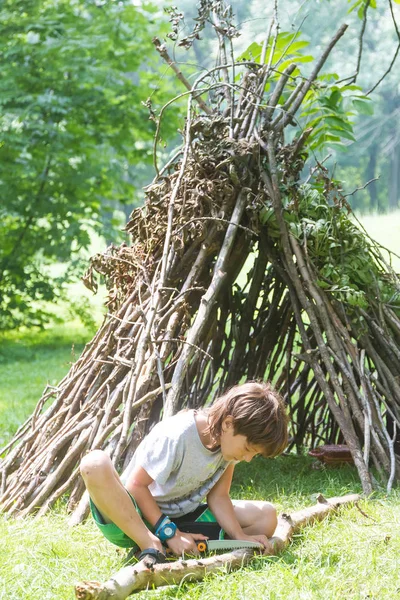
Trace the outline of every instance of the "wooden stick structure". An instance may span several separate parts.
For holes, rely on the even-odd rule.
[[[32,414],[0,452],[0,510],[12,516],[43,515],[66,493],[73,523],[81,522],[89,510],[77,464],[91,449],[104,449],[119,473],[128,466],[139,443],[159,420],[184,408],[200,409],[231,386],[243,380],[272,380],[287,404],[291,427],[289,451],[329,444],[347,444],[366,496],[373,490],[372,466],[389,491],[400,475],[400,281],[387,254],[356,225],[345,196],[322,162],[314,162],[315,129],[303,129],[302,107],[306,113],[313,94],[331,93],[327,82],[318,78],[328,57],[347,30],[345,24],[338,29],[306,78],[294,60],[281,71],[281,60],[289,60],[293,40],[277,58],[279,24],[276,19],[266,31],[266,38],[259,58],[235,61],[231,43],[238,34],[231,9],[222,1],[204,0],[193,33],[178,43],[185,48],[196,42],[203,27],[212,27],[220,51],[216,66],[202,72],[196,80],[186,78],[163,44],[153,42],[184,91],[159,111],[154,146],[155,180],[145,189],[145,205],[134,210],[126,227],[132,241],[93,257],[84,281],[94,291],[98,274],[106,279],[109,295],[104,323],[59,385],[47,387]],[[157,150],[162,122],[168,109],[177,98],[188,100],[181,148],[160,171],[157,167]],[[303,179],[308,164],[311,177]],[[172,8],[174,22],[181,18]]]
[[[125,566],[115,574],[104,584],[93,581],[84,581],[77,584],[75,588],[75,595],[78,600],[123,600],[134,593],[149,589],[170,585],[176,585],[184,579],[188,583],[202,580],[206,575],[219,572],[223,569],[227,572],[239,569],[248,564],[255,558],[254,550],[242,549],[231,552],[199,559],[179,560],[174,562],[151,565],[147,564],[145,559],[132,566]],[[359,495],[352,494],[344,496],[326,499],[320,494],[316,505],[288,514],[284,513],[280,515],[274,535],[270,540],[273,550],[270,554],[278,554],[288,545],[294,533],[304,526],[323,519],[329,514],[336,511],[339,507],[355,504],[360,499]]]

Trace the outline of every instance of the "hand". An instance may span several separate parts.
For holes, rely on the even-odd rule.
[[[145,546],[147,548],[153,548],[164,554],[165,554],[165,549],[162,544],[158,537],[153,534],[154,533],[149,532],[150,534],[150,539],[149,543]],[[143,547],[142,550],[144,549]]]
[[[177,529],[176,534],[166,542],[171,551],[179,557],[182,553],[198,555],[199,553],[196,542],[198,540],[207,540],[208,538],[202,534],[198,533],[184,533]]]
[[[273,545],[265,535],[257,534],[259,535],[241,535],[240,539],[248,541],[256,542],[261,544],[264,546],[264,550],[263,554],[270,555],[274,553],[274,547]]]

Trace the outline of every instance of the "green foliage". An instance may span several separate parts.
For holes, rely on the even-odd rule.
[[[136,162],[150,162],[154,125],[149,119],[148,109],[143,104],[151,90],[156,94],[156,85],[150,81],[149,69],[157,70],[148,57],[155,55],[150,39],[158,29],[152,22],[154,9],[149,5],[138,9],[128,0],[103,2],[76,0],[4,0],[0,10],[0,56],[2,73],[0,87],[0,330],[21,325],[42,325],[47,316],[39,303],[60,298],[65,280],[73,277],[72,269],[63,277],[55,280],[49,276],[48,265],[55,261],[67,261],[90,243],[90,230],[94,229],[110,241],[120,236],[111,217],[115,203],[132,203]],[[165,129],[170,132],[175,122],[170,119]]]
[[[383,272],[379,262],[374,259],[377,255],[376,246],[351,217],[345,201],[337,189],[326,190],[324,179],[320,178],[310,184],[303,184],[296,191],[283,189],[284,218],[289,225],[290,231],[299,242],[307,248],[307,254],[311,263],[317,285],[346,306],[346,311],[349,317],[353,314],[352,307],[358,307],[366,310],[377,301],[390,304],[394,310],[400,310],[400,293],[392,280]],[[269,236],[276,238],[280,236],[278,225],[272,207],[267,206],[262,209],[260,217],[263,224],[267,224]]]
[[[363,95],[361,87],[354,85],[338,84],[339,76],[334,74],[321,74],[306,95],[297,122],[301,129],[312,128],[309,138],[309,148],[314,151],[321,150],[327,147],[339,149],[345,149],[346,140],[355,141],[353,126],[354,119],[357,114],[373,115],[373,106],[371,100],[367,96]],[[301,80],[308,73],[303,73],[297,65],[304,63],[310,63],[314,61],[313,56],[304,52],[309,46],[309,42],[301,39],[301,33],[280,32],[276,38],[271,39],[268,45],[264,63],[272,65],[272,74],[266,86],[266,103],[283,71],[293,64],[296,66],[278,102],[282,106],[295,89]],[[262,46],[254,41],[239,58],[239,60],[251,60],[257,62],[261,61]]]
[[[334,296],[339,301],[345,303],[348,307],[357,306],[365,309],[376,300],[392,303],[393,307],[400,308],[400,295],[390,278],[384,278],[381,267],[373,258],[376,253],[372,242],[351,218],[346,206],[337,190],[331,192],[331,201],[326,202],[326,193],[321,182],[317,182],[317,187],[306,185],[301,187],[298,213],[298,221],[291,226],[292,231],[303,245],[306,245],[308,254],[316,272],[318,285]]]
[[[339,300],[351,306],[359,306],[365,309],[368,307],[368,291],[371,287],[376,285],[379,277],[379,270],[371,257],[371,247],[365,235],[350,219],[347,212],[340,204],[340,199],[330,205],[326,201],[321,191],[305,184],[300,191],[300,200],[298,206],[298,219],[291,224],[291,230],[300,242],[307,247],[307,253],[314,267],[317,271],[317,284]]]
[[[353,129],[355,113],[366,114],[373,114],[373,105],[369,98],[363,95],[360,87],[355,85],[341,85],[335,83],[339,79],[337,74],[327,74],[319,77],[319,83],[310,89],[305,99],[300,117],[301,124],[305,127],[312,127],[310,148],[315,151],[327,147],[339,149],[345,149],[344,140],[356,141]]]
[[[400,0],[389,3],[385,0],[349,0],[347,4],[348,14],[343,15],[344,3],[332,2],[326,3],[318,18],[314,11],[312,19],[313,30],[305,23],[304,29],[312,38],[312,43],[319,41],[314,32],[319,32],[315,25],[315,18],[322,23],[329,17],[329,22],[338,23],[345,20],[349,27],[343,39],[343,44],[333,56],[335,63],[333,68],[343,77],[348,77],[359,84],[372,101],[362,105],[354,100],[354,105],[359,114],[353,117],[356,144],[345,140],[344,145],[349,151],[341,156],[333,155],[332,160],[337,166],[335,173],[349,192],[353,190],[354,173],[361,186],[374,179],[380,180],[368,186],[365,191],[349,198],[352,208],[363,213],[392,211],[398,209],[400,197],[400,179],[397,175],[399,159],[398,96],[397,76],[398,66],[398,29]]]
[[[285,70],[292,62],[312,62],[314,58],[310,55],[306,55],[301,51],[309,46],[309,42],[300,39],[301,33],[280,32],[276,39],[271,39],[268,45],[265,57],[265,64],[271,64],[276,74],[275,79],[278,79],[281,72]],[[260,63],[261,61],[262,45],[254,41],[238,58],[238,60],[250,60]],[[292,75],[294,77],[300,73],[295,70]]]
[[[357,10],[357,14],[360,19],[364,18],[365,10],[369,8],[371,8],[376,9],[377,5],[375,0],[355,0],[357,1],[353,2],[348,11],[349,13],[353,11]],[[349,3],[353,1],[351,0],[347,0],[349,1]]]
[[[368,8],[377,9],[377,0],[356,0],[354,3],[353,0],[348,0],[349,3],[352,3],[348,11],[350,13],[357,10],[357,14],[360,19],[364,18],[365,9]],[[393,0],[395,4],[400,4],[400,0]]]
[[[320,57],[322,46],[328,42],[343,23],[348,24],[348,29],[335,47],[327,63],[326,70],[331,74],[326,80],[319,78],[319,84],[309,92],[310,108],[319,108],[320,125],[315,125],[311,140],[317,160],[332,155],[325,164],[335,171],[336,177],[341,180],[346,191],[350,192],[376,178],[380,180],[367,186],[365,190],[348,198],[352,208],[364,213],[392,211],[398,208],[400,199],[400,182],[398,166],[400,157],[397,77],[399,54],[391,70],[372,93],[368,93],[389,69],[396,54],[398,39],[394,18],[399,23],[399,0],[392,4],[394,20],[387,0],[381,0],[367,4],[369,0],[360,0],[355,6],[355,0],[336,2],[332,0],[302,2],[298,0],[279,0],[279,25],[283,31],[300,30],[301,34],[295,41],[304,40],[310,44],[298,52]],[[336,131],[331,131],[331,126],[325,122],[324,112],[329,113],[328,108],[319,102],[320,95],[328,99],[335,87],[340,87],[343,100],[336,104]],[[303,115],[295,118],[302,127],[307,127],[313,116],[308,114],[305,105]],[[252,44],[253,54],[243,53],[248,58],[260,56],[260,47]],[[344,84],[355,80],[360,89],[351,91]],[[302,73],[306,77],[310,64],[300,64],[296,58]],[[262,39],[263,33],[260,25],[257,39]],[[360,53],[360,40],[363,29],[362,48]],[[364,25],[364,8],[368,7]],[[269,6],[269,15],[273,15],[273,7]]]

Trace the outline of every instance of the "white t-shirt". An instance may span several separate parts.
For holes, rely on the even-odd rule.
[[[220,478],[230,463],[224,460],[220,450],[211,451],[204,446],[201,440],[197,429],[194,410],[188,410],[179,413],[157,424],[139,445],[130,463],[121,478],[125,484],[136,465],[140,465],[154,481],[148,488],[162,512],[171,517],[179,517],[193,511],[198,507],[215,484]]]

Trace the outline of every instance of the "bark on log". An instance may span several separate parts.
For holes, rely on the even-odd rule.
[[[255,556],[253,551],[246,549],[200,559],[180,560],[175,562],[155,565],[149,569],[144,560],[132,566],[125,566],[103,584],[93,581],[84,581],[77,584],[75,588],[75,595],[78,600],[123,600],[132,594],[150,588],[177,584],[184,579],[188,582],[195,582],[203,579],[207,574],[219,572],[223,567],[228,572],[242,567],[249,563]],[[320,494],[316,505],[288,514],[284,513],[279,517],[277,527],[274,535],[270,540],[273,547],[272,555],[281,552],[289,543],[293,535],[300,527],[323,519],[326,515],[342,506],[356,503],[360,498],[356,493],[344,496],[326,499]]]

